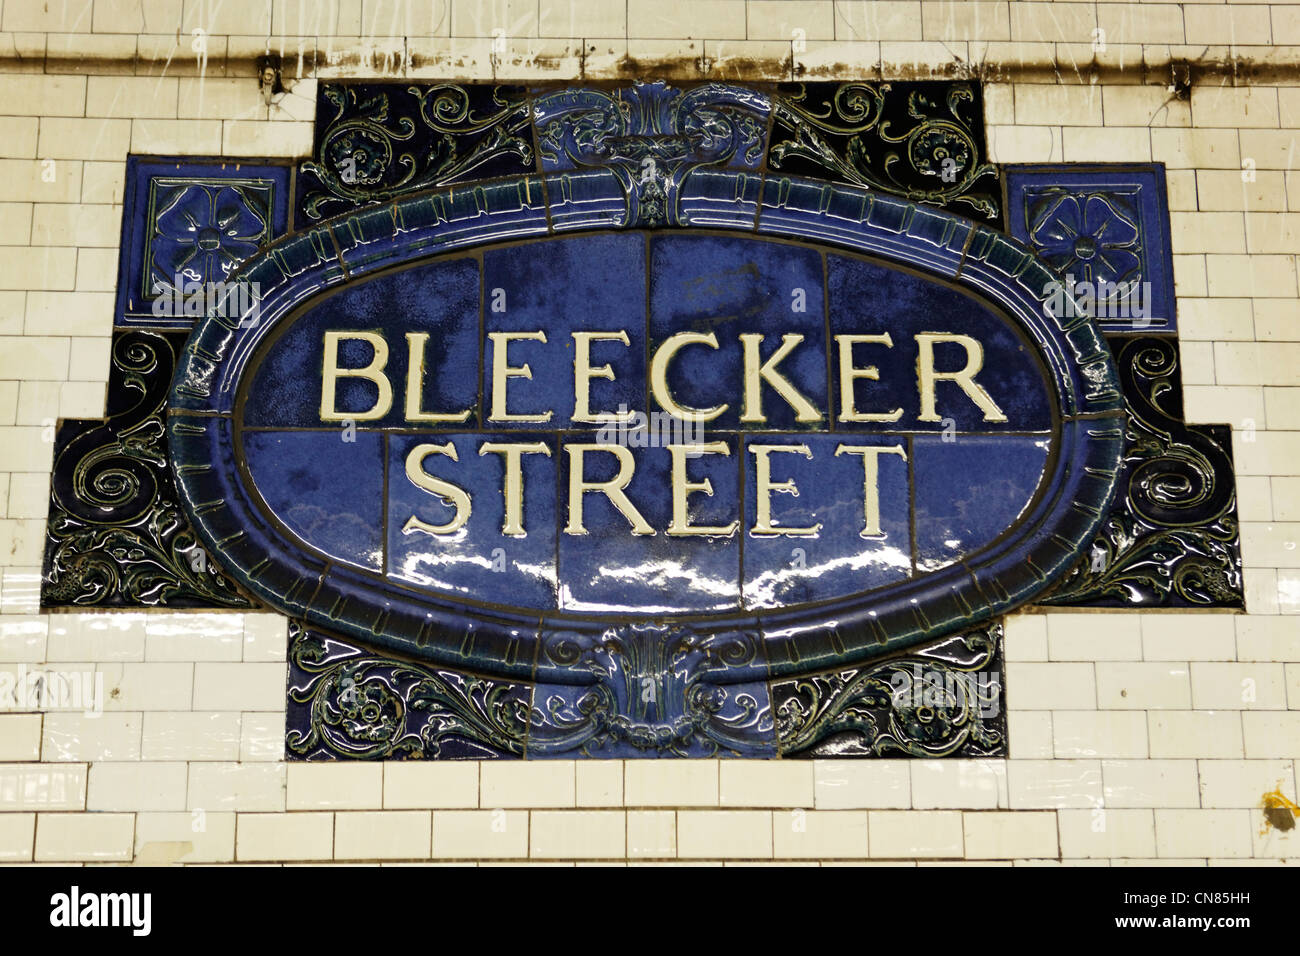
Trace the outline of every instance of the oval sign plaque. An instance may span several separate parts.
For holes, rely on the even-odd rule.
[[[613,176],[597,170],[422,195],[355,213],[273,245],[241,271],[258,291],[255,312],[227,316],[216,310],[195,329],[172,391],[169,433],[177,482],[197,532],[219,562],[256,597],[296,617],[377,646],[496,676],[555,684],[588,684],[609,676],[590,660],[612,642],[669,661],[687,647],[717,683],[741,683],[847,665],[991,618],[1035,597],[1065,572],[1091,540],[1112,495],[1122,438],[1122,406],[1108,349],[1087,318],[1057,319],[1045,296],[1053,276],[1014,240],[947,214],[847,187],[713,170],[690,177],[679,199],[682,229],[630,230]]]

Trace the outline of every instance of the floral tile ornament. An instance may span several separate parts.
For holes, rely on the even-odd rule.
[[[128,162],[118,286],[117,324],[136,327],[189,328],[207,309],[225,300],[232,275],[244,260],[287,231],[290,169],[286,166],[198,161],[189,158],[168,160],[129,157]],[[250,302],[255,298],[255,290],[238,288]]]
[[[1060,303],[1067,309],[1075,307],[1070,298],[1094,316],[1105,331],[1174,331],[1176,327],[1168,209],[1163,166],[1149,165],[1091,165],[1009,166],[1006,172],[1008,232],[1032,247],[1061,277]]]

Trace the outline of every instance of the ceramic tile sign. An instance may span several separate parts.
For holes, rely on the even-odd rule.
[[[1052,277],[1017,241],[947,213],[852,188],[784,177],[756,192],[748,171],[713,171],[705,205],[720,191],[755,194],[757,213],[744,228],[610,229],[604,196],[612,183],[526,177],[407,198],[350,213],[272,244],[245,263],[241,276],[259,288],[255,311],[213,309],[188,339],[170,394],[168,436],[179,497],[203,544],[250,595],[313,628],[433,666],[535,685],[529,753],[559,750],[594,711],[629,740],[709,724],[722,736],[770,682],[865,662],[986,623],[1043,592],[1078,560],[1110,504],[1122,445],[1123,402],[1109,348],[1086,317],[1059,317],[1047,306]],[[695,214],[689,178],[676,207],[685,222]]]

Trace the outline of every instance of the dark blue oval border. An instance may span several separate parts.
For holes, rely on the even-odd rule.
[[[472,606],[386,587],[375,579],[306,554],[265,520],[244,486],[236,463],[231,422],[239,384],[248,362],[270,331],[318,293],[389,267],[469,247],[584,230],[628,228],[628,201],[616,176],[605,168],[543,176],[525,176],[427,192],[345,215],[278,241],[245,263],[236,277],[259,289],[258,321],[246,324],[216,308],[197,325],[181,359],[169,399],[168,439],[177,488],[195,532],[226,571],[252,595],[294,617],[375,646],[456,668],[512,679],[586,684],[595,678],[577,663],[611,626],[610,621],[553,611],[541,615]],[[1035,598],[1068,570],[1091,542],[1114,494],[1123,441],[1124,405],[1111,353],[1094,323],[1077,311],[1063,322],[1048,308],[1046,293],[1056,277],[1028,248],[1010,237],[946,212],[856,188],[797,178],[704,168],[686,175],[679,197],[679,223],[805,241],[848,249],[953,283],[1002,308],[1037,345],[1054,385],[1061,419],[1054,468],[1028,513],[996,545],[938,572],[833,602],[760,613],[655,618],[656,624],[695,632],[719,664],[718,682],[781,678],[854,664],[988,620]]]

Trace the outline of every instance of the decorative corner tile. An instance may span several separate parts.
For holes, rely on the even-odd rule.
[[[184,158],[162,160],[133,156],[128,159],[124,201],[117,298],[117,325],[134,327],[187,328],[227,294],[227,281],[243,262],[288,230],[289,166],[206,161]]]
[[[1031,247],[1060,276],[1066,296],[1072,295],[1105,331],[1126,332],[1176,331],[1176,322],[1168,206],[1163,166],[1151,164],[1086,166],[1070,164],[1046,166],[1010,166],[1006,171],[1008,232]]]

